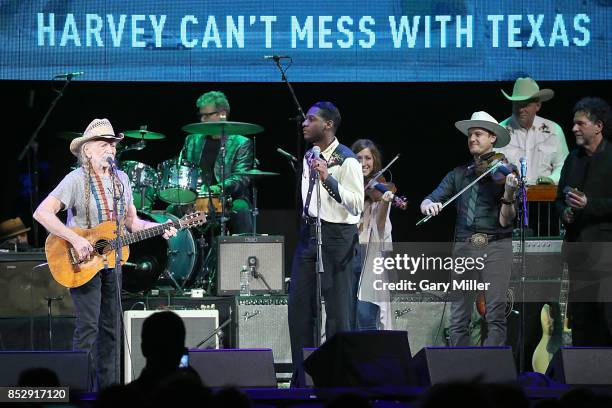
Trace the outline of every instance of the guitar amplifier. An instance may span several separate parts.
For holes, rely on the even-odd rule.
[[[44,252],[13,252],[9,253],[0,253],[0,317],[26,317],[48,315],[47,297],[59,298],[52,302],[52,312],[54,316],[74,316],[74,309],[69,290],[55,282],[47,265]]]
[[[426,346],[448,346],[447,329],[449,324],[450,310],[450,302],[445,302],[443,297],[439,296],[434,293],[414,293],[416,294],[392,296],[391,305],[391,330],[404,330],[408,332],[408,339],[411,352],[413,356]]]
[[[146,360],[142,353],[141,346],[141,337],[142,327],[145,319],[152,314],[161,310],[130,310],[124,312],[125,335],[124,338],[124,379],[126,384],[139,377],[140,374],[146,363]],[[194,349],[204,340],[208,338],[219,327],[219,314],[218,310],[210,309],[202,310],[173,310],[173,312],[180,316],[185,325],[186,331],[185,346],[189,349]],[[214,335],[205,344],[198,346],[202,349],[209,348],[219,349],[219,337]],[[158,335],[163,336],[163,332]]]
[[[287,296],[252,296],[236,297],[235,317],[236,327],[236,348],[271,348],[274,356],[274,363],[279,364],[287,364],[292,362],[287,313],[288,309]]]
[[[250,290],[252,294],[279,294],[284,293],[284,236],[225,236],[219,237],[218,256],[217,293],[219,296],[236,295],[240,293],[240,272],[244,266],[253,264],[256,272],[260,275],[260,278],[250,277]]]
[[[543,302],[558,301],[565,263],[562,253],[562,239],[537,239],[525,241],[525,268],[523,272],[521,258],[521,241],[513,241],[513,260],[510,287],[514,293],[514,298],[517,302],[523,299],[528,302]],[[521,285],[523,278],[525,283],[524,291]]]

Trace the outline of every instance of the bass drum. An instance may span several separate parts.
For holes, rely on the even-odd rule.
[[[193,236],[189,229],[177,231],[177,235],[167,240],[160,236],[147,239],[130,245],[130,255],[128,260],[123,266],[123,289],[132,293],[145,292],[158,285],[167,286],[167,285],[184,287],[191,275],[196,261],[196,248]],[[169,220],[178,221],[177,217],[169,213],[161,211],[138,211],[139,218],[154,222],[164,223]]]

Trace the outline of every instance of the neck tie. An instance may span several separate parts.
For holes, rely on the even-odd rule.
[[[313,189],[317,178],[317,172],[314,170],[310,168],[309,186],[303,211],[303,215],[305,216],[309,216],[308,211],[312,196]],[[308,166],[312,160],[312,154],[308,160],[307,161]]]
[[[467,215],[467,226],[471,226],[473,223],[475,214],[477,198],[478,194],[479,187],[479,183],[475,183],[470,190],[470,197],[468,202]]]

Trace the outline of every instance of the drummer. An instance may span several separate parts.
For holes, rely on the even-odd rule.
[[[252,142],[247,138],[241,135],[228,135],[225,144],[225,179],[224,188],[226,196],[232,198],[229,229],[232,234],[237,234],[250,232],[252,228],[249,195],[249,185],[250,181],[248,177],[235,175],[235,173],[247,171],[253,167],[253,157]],[[183,149],[183,158],[192,163],[198,163],[202,171],[202,185],[199,194],[204,195],[210,194],[219,195],[221,191],[221,135],[189,134],[186,139]],[[202,95],[197,99],[196,104],[201,122],[212,122],[225,121],[229,119],[230,107],[227,97],[221,91],[211,91]]]

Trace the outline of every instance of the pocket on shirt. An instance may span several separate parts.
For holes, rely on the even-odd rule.
[[[554,157],[556,153],[556,147],[547,145],[541,144],[535,147],[538,155],[539,162],[546,165],[547,169],[552,170],[552,164],[554,160]]]

